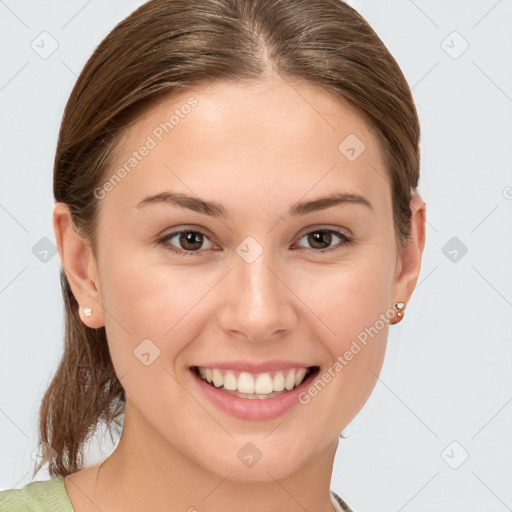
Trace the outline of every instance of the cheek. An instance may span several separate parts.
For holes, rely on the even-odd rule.
[[[335,296],[331,299],[319,296],[314,303],[318,309],[322,322],[316,322],[315,335],[322,333],[320,339],[322,344],[327,350],[329,355],[326,365],[301,398],[301,403],[309,409],[308,414],[310,418],[325,418],[325,410],[332,411],[328,427],[320,427],[334,435],[348,424],[367,401],[374,388],[384,360],[388,331],[388,323],[380,317],[389,309],[382,298],[386,296],[386,292],[380,283],[367,274],[363,275],[353,273],[348,276],[342,276],[329,283],[329,289]]]
[[[134,353],[144,341],[149,349],[160,356],[159,364],[166,360],[167,366],[172,365],[175,357],[200,332],[204,316],[202,299],[215,284],[219,277],[217,272],[206,271],[199,273],[193,269],[182,267],[170,267],[163,264],[149,263],[143,256],[117,259],[112,251],[102,259],[102,301],[105,311],[105,325],[113,362],[119,372],[126,372],[133,363]]]
[[[346,341],[356,337],[364,328],[374,324],[378,317],[389,309],[392,279],[394,268],[391,258],[381,257],[378,251],[368,249],[365,257],[360,257],[360,252],[353,257],[348,257],[345,263],[335,266],[318,267],[313,274],[309,272],[306,277],[298,278],[298,273],[294,278],[293,287],[299,297],[301,297],[318,319],[318,333],[326,340],[333,351],[343,349]]]
[[[324,399],[335,407],[343,406],[341,410],[352,412],[362,406],[373,389],[384,359],[389,325],[390,309],[391,277],[394,269],[392,257],[377,257],[378,252],[367,250],[368,257],[356,258],[336,270],[332,266],[316,273],[314,281],[309,280],[310,286],[300,285],[297,294],[302,297],[307,297],[306,302],[315,314],[309,324],[312,328],[312,335],[327,348],[331,360],[330,371],[323,382],[329,382],[326,386],[330,391],[322,392]]]

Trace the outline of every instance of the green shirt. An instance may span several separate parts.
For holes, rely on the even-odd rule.
[[[13,489],[0,492],[0,512],[75,512],[67,494],[63,476],[57,476],[45,481],[35,481],[30,483],[19,489]]]
[[[62,476],[57,476],[48,480],[31,482],[20,489],[13,489],[0,492],[0,512],[75,512],[67,493]],[[333,503],[340,512],[353,512],[351,508],[335,493],[331,491]]]

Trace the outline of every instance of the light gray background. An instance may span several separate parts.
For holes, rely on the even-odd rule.
[[[338,449],[331,487],[358,511],[475,511],[500,512],[512,509],[512,174],[511,167],[512,145],[512,1],[354,0],[350,2],[369,21],[399,62],[413,90],[422,126],[422,176],[419,190],[427,204],[428,221],[427,242],[419,283],[402,324],[391,327],[385,365],[372,396],[347,429]],[[37,1],[0,0],[0,94],[1,166],[0,217],[2,236],[0,291],[0,489],[20,487],[31,481],[31,453],[37,445],[37,414],[40,401],[62,353],[63,320],[58,273],[60,266],[58,255],[39,253],[44,236],[55,242],[52,226],[52,168],[57,135],[63,109],[78,73],[98,43],[123,18],[144,2],[123,0]],[[89,464],[108,455],[113,446],[99,436],[89,449]],[[59,44],[55,52],[44,59],[31,48],[32,41],[51,50],[51,40],[40,33],[46,30]],[[35,479],[44,481],[49,476],[43,469]]]

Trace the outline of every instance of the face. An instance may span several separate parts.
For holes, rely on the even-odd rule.
[[[390,309],[395,301],[405,300],[406,287],[399,278],[402,265],[393,228],[391,190],[377,136],[357,112],[318,87],[301,83],[290,84],[274,78],[241,85],[220,82],[180,92],[148,112],[132,126],[117,149],[115,162],[97,193],[99,203],[98,252],[89,269],[97,276],[98,300],[104,308],[95,316],[104,322],[114,367],[127,395],[125,426],[163,451],[169,447],[211,472],[249,481],[284,477],[336,446],[340,433],[365,403],[375,384],[384,358]],[[242,389],[252,382],[240,373],[250,373],[261,395],[269,394],[268,381],[280,388],[278,370],[294,385],[289,368],[315,368],[296,389],[276,392],[269,398],[239,398],[219,384],[219,374]],[[206,384],[194,370],[198,367],[211,369],[214,383]],[[243,462],[246,455],[262,458],[252,466]]]

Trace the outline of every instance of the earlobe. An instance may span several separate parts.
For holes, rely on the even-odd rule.
[[[79,314],[83,323],[90,328],[98,328],[104,325],[103,309],[101,305],[98,283],[97,265],[89,241],[77,234],[72,223],[71,213],[67,204],[58,202],[55,206],[53,214],[53,226],[61,263],[66,275],[73,294],[79,305]]]
[[[421,268],[421,263],[425,242],[426,205],[423,200],[419,195],[415,195],[412,199],[410,203],[411,214],[410,237],[403,250],[401,260],[397,263],[399,270],[395,278],[393,293],[394,302],[401,302],[405,304],[409,303],[412,295],[417,283]],[[397,316],[396,321],[390,323],[397,323],[403,318]]]

